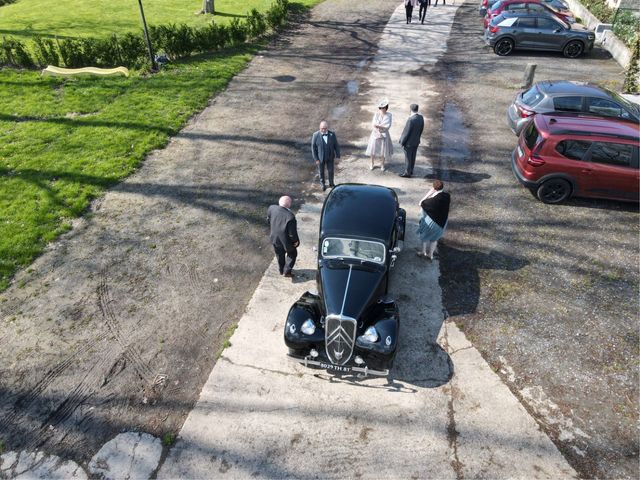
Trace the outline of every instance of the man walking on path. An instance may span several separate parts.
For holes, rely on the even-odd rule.
[[[297,225],[295,215],[290,209],[293,200],[288,196],[282,196],[279,200],[279,204],[269,206],[267,214],[267,219],[270,223],[270,239],[277,257],[280,274],[282,274],[286,277],[292,278],[293,274],[292,270],[294,266],[297,256],[297,248],[300,244],[297,229]]]
[[[424,126],[424,119],[418,112],[418,104],[411,104],[410,108],[411,114],[406,123],[404,129],[400,138],[400,142],[404,149],[405,155],[405,171],[399,176],[409,178],[412,176],[416,158],[417,149],[420,143],[420,139]]]
[[[419,19],[422,25],[423,24],[426,16],[428,6],[430,2],[430,0],[418,0],[419,4]]]
[[[334,132],[328,129],[328,123],[324,120],[320,123],[319,130],[312,135],[311,147],[313,159],[317,166],[323,191],[326,191],[325,174],[325,164],[327,171],[328,179],[330,187],[334,187],[334,163],[335,159],[340,159],[340,150],[337,138]]]

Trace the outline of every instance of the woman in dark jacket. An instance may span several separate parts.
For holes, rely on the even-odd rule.
[[[418,234],[422,242],[422,250],[416,253],[418,256],[432,260],[438,241],[443,235],[447,225],[450,202],[450,197],[449,193],[443,191],[443,182],[439,180],[435,180],[431,189],[420,202],[421,212],[418,229]]]

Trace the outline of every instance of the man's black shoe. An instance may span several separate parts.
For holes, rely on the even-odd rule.
[[[405,178],[411,178],[411,175],[405,172],[405,173],[400,174],[399,176]]]
[[[289,278],[294,278],[295,274],[291,271],[284,273],[284,277]]]
[[[330,188],[335,188],[335,184],[330,184]]]
[[[326,185],[323,184],[322,186],[322,190],[323,192],[326,191],[327,188]]]

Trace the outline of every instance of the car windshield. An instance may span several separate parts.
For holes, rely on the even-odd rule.
[[[353,258],[361,260],[371,261],[380,264],[384,263],[385,257],[385,248],[382,243],[371,241],[342,238],[326,238],[322,244],[322,254],[323,258]]]

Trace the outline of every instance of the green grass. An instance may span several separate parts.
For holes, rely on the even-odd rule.
[[[81,214],[91,201],[106,188],[129,175],[142,161],[146,153],[165,144],[169,135],[176,133],[191,115],[205,106],[209,97],[224,88],[231,77],[244,67],[256,47],[247,46],[206,58],[193,59],[173,66],[153,76],[134,76],[130,78],[64,80],[38,76],[37,72],[0,70],[0,237],[0,290],[5,289],[16,268],[27,265],[52,240],[69,228],[71,219]]]
[[[138,31],[142,28],[138,4],[136,0],[105,0],[89,1],[67,0],[17,0],[16,3],[0,7],[0,34],[25,39],[37,34],[46,37],[74,38],[87,37],[103,38],[113,34]],[[253,8],[265,12],[274,0],[215,0],[216,15],[197,15],[203,4],[200,0],[177,1],[173,0],[143,0],[145,15],[148,24],[157,25],[173,23],[194,26],[203,26],[212,20],[221,24],[230,22],[234,17],[243,17]],[[304,0],[295,2],[307,6],[318,3],[310,0]]]
[[[216,54],[194,57],[174,64],[154,75],[148,76],[135,74],[129,78],[92,78],[62,79],[40,76],[37,72],[0,69],[0,291],[5,290],[18,269],[28,265],[48,243],[70,228],[72,219],[84,213],[92,199],[133,172],[151,150],[164,146],[170,136],[178,132],[188,118],[205,107],[209,98],[224,89],[230,79],[244,67],[260,45],[254,44],[227,50]],[[41,13],[37,33],[60,33],[69,28],[75,35],[88,33],[95,34],[95,30],[72,27],[62,14],[72,11],[78,25],[88,25],[86,18],[100,16],[100,9],[109,8],[112,13],[101,22],[99,33],[127,28],[122,1],[92,3],[96,9],[90,15],[68,0],[35,2],[31,0],[18,0],[17,4],[0,7],[1,32],[5,34],[25,29],[14,9],[19,7],[25,16],[30,8]],[[242,12],[271,1],[223,2],[216,0],[216,9],[221,12]],[[165,12],[162,21],[201,21],[191,13],[199,7],[197,1],[193,7],[182,5],[184,17]],[[310,6],[319,0],[295,1],[297,8]],[[154,8],[175,3],[161,0]]]

